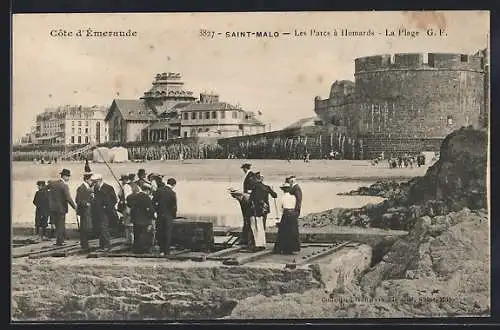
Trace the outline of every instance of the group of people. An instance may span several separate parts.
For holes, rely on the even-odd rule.
[[[99,237],[99,251],[109,251],[111,244],[111,237],[114,232],[118,233],[124,230],[127,243],[131,245],[133,251],[137,253],[152,253],[153,245],[157,243],[162,254],[169,254],[172,241],[172,232],[173,220],[176,216],[177,208],[177,198],[174,189],[177,181],[173,178],[169,178],[165,184],[162,175],[154,173],[147,175],[145,169],[140,169],[137,174],[121,175],[120,180],[120,188],[117,195],[113,186],[104,182],[102,175],[91,172],[87,162],[82,183],[77,189],[74,202],[68,186],[71,175],[69,169],[63,169],[60,173],[60,179],[51,181],[47,184],[43,181],[37,181],[38,190],[32,203],[36,206],[35,219],[36,234],[43,240],[49,240],[48,229],[49,223],[55,227],[55,245],[61,246],[65,245],[66,233],[66,215],[70,207],[74,209],[79,220],[80,245],[82,249],[89,249],[89,239]]]
[[[244,174],[242,191],[230,189],[231,196],[239,201],[243,218],[243,227],[240,239],[241,244],[248,247],[253,252],[265,249],[266,243],[266,238],[265,234],[266,228],[267,216],[270,212],[269,196],[275,199],[279,196],[272,188],[264,183],[264,176],[259,172],[255,172],[251,171],[251,164],[246,163],[241,166]],[[274,253],[287,254],[291,254],[300,251],[300,243],[298,227],[298,219],[300,215],[302,200],[302,191],[296,180],[296,176],[291,176],[286,178],[284,183],[280,187],[283,192],[280,205],[281,207],[281,218],[278,224],[278,233],[274,248]]]

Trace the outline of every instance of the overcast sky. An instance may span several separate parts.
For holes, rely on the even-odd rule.
[[[13,15],[13,139],[19,138],[34,124],[35,116],[46,108],[65,104],[110,105],[114,98],[136,99],[149,89],[156,72],[181,72],[186,88],[195,92],[211,91],[219,94],[222,101],[240,105],[247,110],[262,111],[261,120],[272,125],[273,130],[281,128],[301,118],[314,116],[314,96],[327,98],[332,81],[353,78],[354,58],[378,54],[405,52],[446,52],[473,53],[485,47],[489,28],[489,12],[450,12],[443,13],[373,12],[261,13],[135,14],[43,14]],[[235,31],[259,31],[330,30],[347,28],[352,31],[375,30],[376,37],[338,37],[322,38],[282,36],[276,39],[228,38],[222,35],[209,39],[199,37],[200,27],[218,32]],[[51,29],[63,29],[74,32],[89,28],[96,31],[136,31],[138,36],[127,38],[50,37]],[[446,29],[447,37],[385,37],[385,29],[395,30],[404,28],[425,34],[427,28]]]

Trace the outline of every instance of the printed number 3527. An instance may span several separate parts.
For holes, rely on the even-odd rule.
[[[200,29],[200,37],[211,38],[213,38],[215,34],[215,31],[211,31],[204,29]]]

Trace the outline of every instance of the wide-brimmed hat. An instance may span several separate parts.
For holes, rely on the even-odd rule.
[[[37,181],[36,185],[39,186],[45,186],[46,185],[45,181],[39,180],[41,181]]]
[[[286,182],[281,185],[280,186],[281,189],[285,189],[290,188],[290,184],[287,182]]]
[[[241,165],[242,170],[244,168],[250,169],[251,168],[251,164],[249,163],[245,163]]]
[[[103,178],[101,174],[96,173],[92,175],[91,180],[95,181],[100,180],[104,179]]]
[[[136,176],[136,174],[135,173],[132,173],[128,174],[128,179],[130,180],[134,180]]]
[[[263,180],[264,178],[264,176],[260,173],[262,172],[256,172],[255,175],[256,179],[259,180]]]
[[[71,173],[69,169],[62,169],[62,170],[59,174],[62,176],[71,176]]]
[[[137,174],[138,176],[145,175],[146,174],[146,170],[144,169],[139,169]]]

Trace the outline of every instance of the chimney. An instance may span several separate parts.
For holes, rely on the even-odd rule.
[[[200,103],[218,103],[219,101],[219,95],[215,94],[205,93],[200,93]]]

